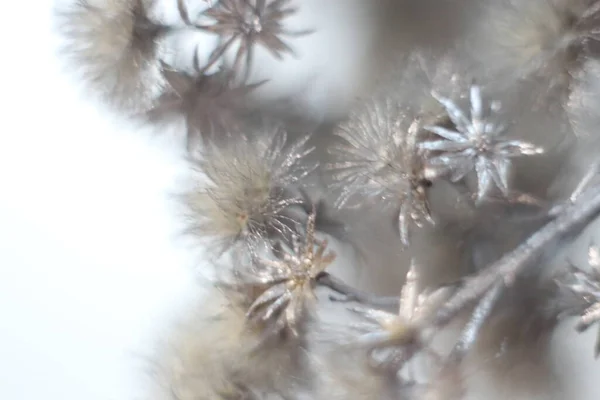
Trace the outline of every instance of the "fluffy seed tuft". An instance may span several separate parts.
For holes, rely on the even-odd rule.
[[[120,111],[140,111],[148,108],[162,89],[164,85],[158,54],[159,50],[158,40],[164,29],[152,22],[147,18],[142,0],[76,0],[74,3],[58,11],[59,23],[58,27],[65,39],[64,51],[72,66],[78,69],[87,87],[104,101]]]
[[[288,142],[286,132],[278,126],[268,136],[251,138],[243,136],[232,137],[229,146],[224,146],[214,143],[208,143],[198,155],[192,158],[192,166],[196,173],[194,187],[183,194],[183,198],[189,223],[188,232],[196,236],[216,240],[217,251],[223,252],[233,245],[241,243],[251,248],[272,237],[289,238],[294,229],[296,221],[286,213],[291,207],[303,205],[304,201],[298,190],[301,181],[315,169],[316,165],[302,165],[302,160],[314,149],[305,147],[309,135],[292,144]]]

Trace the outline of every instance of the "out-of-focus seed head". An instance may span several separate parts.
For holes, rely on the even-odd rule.
[[[561,303],[563,315],[578,316],[579,320],[576,329],[581,332],[586,330],[593,325],[600,322],[600,251],[597,246],[591,245],[588,249],[588,261],[589,269],[585,270],[572,266],[557,279],[557,282],[561,292],[558,297],[558,301]],[[595,348],[595,354],[597,358],[600,354],[600,329],[597,342]]]
[[[147,18],[142,0],[76,0],[75,2],[58,10],[58,28],[66,41],[63,50],[70,63],[69,67],[78,71],[87,87],[104,101],[120,111],[134,112],[143,111],[150,107],[163,88],[165,83],[161,71],[158,40],[165,28],[152,22]]]
[[[594,55],[594,51],[590,44],[600,39],[596,27],[600,17],[600,2],[593,0],[537,0],[527,1],[505,0],[491,3],[488,15],[481,19],[486,33],[479,36],[493,39],[493,45],[488,42],[485,49],[480,49],[484,53],[492,53],[487,56],[479,54],[480,58],[487,59],[494,78],[505,79],[507,83],[522,79],[541,78],[548,91],[554,89],[569,90],[571,76],[580,65],[581,61]]]
[[[294,54],[293,49],[281,38],[285,36],[294,37],[306,35],[311,31],[291,31],[286,29],[284,25],[285,19],[296,13],[296,9],[289,6],[290,0],[221,0],[203,14],[215,22],[202,26],[202,28],[221,36],[222,44],[215,50],[204,68],[209,68],[231,48],[237,45],[237,49],[232,68],[234,75],[242,77],[242,81],[246,81],[249,75],[254,56],[255,46],[259,45],[265,48],[276,58],[282,59],[284,53]]]

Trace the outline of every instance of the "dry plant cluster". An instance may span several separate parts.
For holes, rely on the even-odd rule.
[[[192,181],[180,196],[187,232],[207,253],[216,276],[189,319],[175,328],[157,363],[159,385],[149,397],[176,400],[226,399],[472,399],[472,369],[540,368],[549,339],[560,324],[572,324],[581,332],[600,322],[600,250],[593,241],[588,246],[587,263],[570,263],[558,256],[600,213],[598,124],[600,115],[600,0],[374,0],[382,27],[372,52],[374,78],[344,117],[318,121],[256,101],[254,96],[267,81],[252,81],[256,52],[265,50],[277,60],[295,56],[293,40],[319,34],[319,29],[289,30],[285,23],[303,7],[303,0],[76,0],[57,11],[57,25],[64,36],[68,61],[91,92],[125,118],[161,128],[176,121],[183,122]],[[381,287],[350,276],[356,269],[371,282],[386,281]],[[541,382],[551,373],[532,372]],[[374,242],[385,243],[386,257]],[[600,354],[600,341],[590,353]]]

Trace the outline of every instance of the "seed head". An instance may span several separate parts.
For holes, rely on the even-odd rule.
[[[427,188],[432,184],[425,176],[421,155],[417,146],[417,136],[419,132],[418,121],[413,120],[408,127],[404,126],[407,118],[398,104],[390,97],[374,99],[352,114],[348,120],[340,126],[336,133],[340,141],[329,150],[335,161],[326,167],[331,173],[334,183],[341,193],[335,204],[337,207],[356,206],[363,202],[377,201],[384,205],[396,208],[398,212],[398,223],[402,244],[407,247],[409,243],[409,229],[412,223],[420,227],[426,222],[433,224],[427,198]]]
[[[278,127],[267,136],[251,139],[242,135],[232,136],[225,147],[209,141],[200,153],[192,157],[192,165],[196,173],[194,187],[182,195],[190,225],[189,232],[200,237],[211,238],[217,240],[217,250],[224,251],[232,245],[241,243],[252,247],[269,238],[289,235],[293,230],[294,220],[285,213],[291,207],[302,204],[302,197],[294,194],[298,185],[316,166],[302,165],[302,159],[314,149],[305,147],[308,136],[290,145],[287,142],[287,134],[282,128]]]

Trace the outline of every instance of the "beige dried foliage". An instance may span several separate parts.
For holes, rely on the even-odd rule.
[[[159,387],[150,397],[154,400],[253,399],[260,398],[266,393],[290,393],[298,383],[302,369],[302,358],[298,348],[294,343],[276,339],[268,348],[255,350],[262,338],[260,329],[252,329],[246,323],[245,311],[248,304],[244,296],[212,287],[206,297],[197,303],[195,307],[182,323],[174,327],[166,342],[161,355],[156,361],[156,370]]]
[[[495,77],[501,76],[511,82],[518,79],[541,78],[549,88],[566,90],[570,84],[572,74],[578,67],[580,60],[589,56],[585,43],[594,36],[588,25],[593,16],[593,9],[596,5],[594,1],[584,0],[533,0],[527,1],[504,0],[496,2],[491,2],[487,15],[481,19],[483,31],[478,40],[484,40],[484,47],[477,47],[479,59],[487,60],[486,65]],[[490,37],[494,44],[489,44]]]
[[[64,39],[63,53],[69,62],[69,69],[77,69],[88,88],[102,99],[120,111],[142,111],[149,107],[165,85],[158,56],[160,50],[159,41],[163,28],[150,21],[145,14],[145,6],[141,0],[76,0],[71,4],[57,10],[57,26]]]

